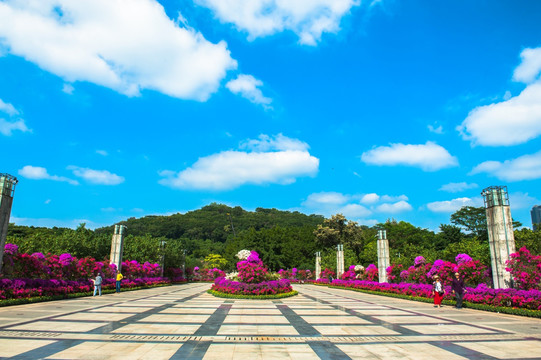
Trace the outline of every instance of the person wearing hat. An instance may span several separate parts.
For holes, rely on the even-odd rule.
[[[458,272],[455,272],[451,287],[452,288],[452,292],[455,296],[456,300],[456,305],[454,306],[458,309],[462,308],[463,297],[465,292],[466,292],[464,284],[464,280],[460,275]]]
[[[434,296],[434,307],[438,307],[441,308],[441,304],[444,294],[444,289],[439,276],[435,274],[434,279],[433,290],[432,292]]]

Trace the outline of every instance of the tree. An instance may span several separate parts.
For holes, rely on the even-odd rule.
[[[476,236],[482,240],[488,240],[488,233],[487,226],[486,211],[484,207],[479,207],[465,206],[455,212],[451,216],[450,220],[452,224],[463,227],[467,231],[471,233],[471,235]]]
[[[360,261],[360,257],[365,245],[373,235],[374,231],[370,232],[366,231],[355,222],[347,220],[342,214],[335,214],[329,219],[325,219],[322,225],[318,225],[314,233],[317,245],[321,248],[333,248],[339,244],[343,244],[345,248],[351,249],[355,255],[356,259],[356,263]]]
[[[205,257],[204,262],[206,268],[210,269],[214,268],[223,269],[227,263],[227,260],[222,256],[218,254],[213,254],[211,253]]]

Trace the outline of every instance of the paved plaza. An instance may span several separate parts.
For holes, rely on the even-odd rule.
[[[541,359],[541,320],[490,313],[466,309],[458,310],[448,307],[437,309],[428,304],[309,285],[295,286],[300,295],[287,299],[258,301],[220,299],[207,294],[210,284],[194,283],[107,295],[0,308],[0,359],[304,359]]]

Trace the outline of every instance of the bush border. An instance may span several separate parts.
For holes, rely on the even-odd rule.
[[[93,291],[88,292],[68,293],[66,294],[23,298],[8,299],[0,300],[0,307],[4,307],[8,306],[19,305],[52,301],[84,297],[93,297]],[[121,292],[132,291],[167,286],[171,286],[171,284],[156,284],[154,285],[143,286],[128,288],[121,288]],[[117,292],[116,291],[115,287],[110,289],[102,289],[102,294],[109,294]]]
[[[251,295],[233,294],[223,293],[210,289],[206,292],[216,297],[222,298],[241,299],[259,300],[278,299],[290,297],[297,295],[299,291],[292,291],[287,293],[268,295]]]
[[[513,315],[537,318],[541,318],[541,310],[536,310],[507,307],[500,307],[492,305],[472,303],[473,302],[463,301],[463,307],[466,308],[499,313]],[[383,292],[378,291],[347,287],[327,284],[315,284],[315,285],[346,290],[350,290],[370,294],[403,299],[413,301],[432,303],[433,299],[429,298],[409,295]],[[456,301],[444,299],[441,304],[452,306],[456,304]]]

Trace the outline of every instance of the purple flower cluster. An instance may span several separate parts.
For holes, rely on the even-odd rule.
[[[417,256],[414,260],[414,266],[417,266],[415,267],[425,264],[426,261],[424,257],[422,256]]]

